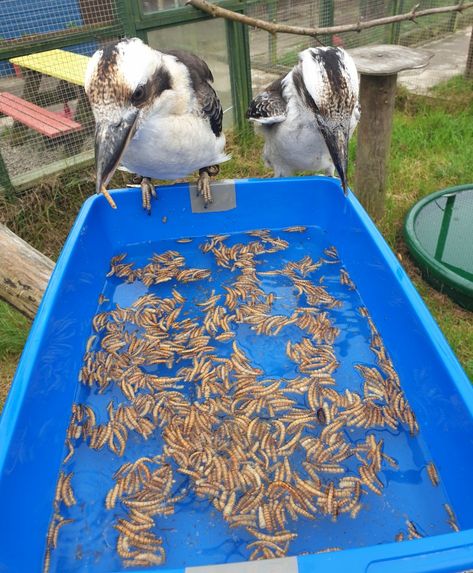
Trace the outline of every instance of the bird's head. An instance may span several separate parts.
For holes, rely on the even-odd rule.
[[[96,121],[95,142],[95,154],[97,175],[96,184],[97,193],[109,182],[134,134],[149,112],[159,106],[166,107],[170,98],[168,92],[171,88],[171,76],[163,60],[163,54],[149,47],[137,38],[123,40],[99,50],[93,55],[88,65],[85,78],[85,88]]]
[[[347,194],[348,143],[359,116],[358,94],[359,88],[357,70],[351,57],[342,48],[310,48],[299,53],[299,71],[294,78],[296,87],[300,94],[314,114],[316,123],[323,137],[337,172],[341,180],[343,191]]]

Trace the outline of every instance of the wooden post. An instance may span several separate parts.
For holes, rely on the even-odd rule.
[[[397,74],[386,76],[371,76],[362,74],[360,85],[360,103],[363,119],[358,126],[355,184],[356,194],[360,201],[373,219],[380,219],[384,213],[387,178],[388,174],[387,169],[391,139],[392,125],[396,88]]]
[[[34,318],[54,267],[53,261],[32,247],[0,223],[0,297],[17,309],[30,319]]]
[[[473,80],[473,26],[472,29],[469,46],[467,61],[465,72],[465,78]]]
[[[357,151],[355,174],[355,191],[361,202],[373,219],[380,219],[384,213],[387,182],[387,168],[389,155],[396,88],[397,74],[402,70],[425,67],[433,54],[420,50],[393,45],[362,46],[349,51],[360,74],[360,98],[361,116],[358,128]]]

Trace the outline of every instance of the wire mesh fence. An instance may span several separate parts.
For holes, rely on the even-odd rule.
[[[0,4],[0,187],[12,183],[18,189],[46,175],[92,159],[94,121],[83,87],[83,76],[88,57],[106,42],[124,35],[128,24],[123,18],[123,0],[2,0]],[[417,0],[260,0],[246,5],[246,14],[271,21],[306,26],[327,26],[352,23],[409,11]],[[176,19],[177,27],[147,29],[148,42],[154,47],[163,49],[178,48],[192,50],[208,61],[216,80],[215,86],[222,99],[224,108],[230,110],[233,105],[232,94],[243,93],[231,85],[231,52],[224,22],[219,20],[196,23],[180,23]],[[473,20],[473,9],[460,14],[452,13],[419,18],[416,22],[406,22],[382,26],[362,31],[342,33],[320,38],[323,43],[348,48],[375,43],[399,43],[411,46],[421,46],[432,40],[447,42],[445,38],[455,30],[467,40],[469,36],[468,26]],[[258,29],[249,29],[249,44],[254,93],[266,85],[275,77],[287,71],[297,60],[298,52],[311,45],[320,45],[313,38],[283,34],[272,35]],[[185,0],[126,0],[131,9],[129,18],[155,18],[158,13],[184,8]],[[454,72],[461,73],[466,61],[467,49],[451,44],[459,63]],[[420,9],[450,4],[452,0],[422,0]],[[225,127],[231,127],[232,116],[230,111],[225,116]],[[451,64],[445,76],[452,73]]]
[[[117,4],[114,0],[36,0],[4,0],[0,5],[0,52],[4,54],[0,66],[0,184],[13,182],[15,187],[21,187],[25,181],[34,181],[44,175],[67,167],[92,156],[94,121],[83,87],[84,74],[88,59],[102,43],[95,33],[107,26],[115,25],[119,29],[119,19]],[[61,49],[49,49],[53,42],[64,42],[65,47]],[[19,53],[24,54],[19,57],[8,57],[9,53]],[[85,41],[73,41],[79,33]],[[45,50],[36,53],[42,45]]]
[[[273,35],[260,29],[250,29],[250,44],[252,65],[257,85],[259,77],[267,80],[267,74],[280,74],[291,68],[297,61],[297,53],[310,46],[328,45],[339,46],[349,49],[364,45],[384,43],[416,47],[421,46],[431,40],[452,34],[455,30],[467,28],[473,21],[473,14],[471,10],[462,14],[454,13],[438,14],[421,18],[413,22],[409,21],[378,26],[358,32],[347,32],[314,38],[284,34]],[[414,0],[267,0],[252,4],[247,11],[248,15],[261,19],[287,24],[311,27],[326,27],[338,25],[350,24],[409,12],[418,4],[418,10],[452,5],[452,0],[426,0],[419,3]],[[466,53],[458,53],[459,58],[466,57]]]

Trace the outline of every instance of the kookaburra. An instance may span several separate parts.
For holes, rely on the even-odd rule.
[[[178,50],[165,52],[154,50],[137,38],[123,39],[96,52],[88,64],[85,80],[85,88],[96,120],[95,151],[97,176],[96,185],[97,194],[106,185],[119,165],[143,178],[141,182],[143,205],[150,212],[150,196],[157,196],[149,178],[177,180],[199,169],[198,192],[202,195],[206,205],[212,201],[209,176],[218,173],[219,164],[229,159],[224,150],[225,138],[222,129],[222,106],[212,86],[213,76],[206,63],[194,54]]]
[[[275,176],[280,177],[292,176],[296,171],[322,171],[332,177],[337,170],[344,191],[347,192],[348,142],[360,118],[360,109],[358,99],[359,85],[357,72],[353,59],[341,48],[307,48],[299,54],[299,61],[289,73],[274,81],[250,103],[247,115],[249,119],[259,125],[265,142],[263,155],[265,163],[274,170]]]

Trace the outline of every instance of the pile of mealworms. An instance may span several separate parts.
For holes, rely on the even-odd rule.
[[[212,290],[212,269],[187,267],[185,257],[175,249],[153,255],[146,266],[138,268],[122,254],[112,258],[109,276],[128,282],[141,281],[150,290],[125,309],[119,306],[96,315],[79,378],[81,383],[104,392],[112,385],[121,389],[123,402],[109,401],[107,423],[98,424],[91,405],[75,404],[66,438],[68,462],[80,442],[96,450],[108,448],[118,456],[125,455],[129,433],[134,432],[145,440],[159,431],[163,446],[154,455],[123,464],[113,477],[114,484],[104,503],[109,511],[120,503],[124,514],[117,522],[117,551],[125,566],[154,566],[165,562],[165,547],[153,531],[160,516],[172,515],[176,504],[189,492],[173,492],[177,473],[187,475],[189,487],[198,498],[210,500],[231,528],[244,528],[251,538],[247,547],[250,560],[285,556],[297,533],[292,523],[301,517],[312,519],[326,516],[334,521],[344,512],[355,518],[363,507],[363,495],[382,495],[383,485],[379,475],[384,463],[396,468],[396,461],[383,451],[383,442],[375,432],[386,427],[395,430],[404,425],[413,436],[418,430],[416,419],[401,388],[399,378],[367,309],[359,308],[370,330],[370,347],[376,359],[376,365],[357,364],[355,368],[363,380],[359,391],[338,388],[335,375],[339,363],[333,346],[339,334],[329,311],[342,305],[312,273],[329,265],[340,263],[336,249],[330,246],[317,261],[307,255],[276,268],[268,264],[268,255],[286,250],[290,243],[266,230],[248,232],[249,242],[233,244],[226,235],[210,236],[199,248],[231,279],[222,281],[222,289]],[[285,351],[292,377],[270,377],[252,361],[238,339],[238,329],[244,326],[260,337],[276,337],[285,329],[291,328]],[[269,278],[291,288],[299,304],[287,314],[273,313],[277,294],[264,283]],[[206,287],[204,300],[185,300],[181,286],[193,282]],[[61,474],[59,490],[66,504],[74,500],[69,477]],[[345,269],[340,270],[340,283],[349,290],[356,288]],[[347,428],[362,430],[365,439],[351,440]],[[413,522],[407,521],[408,538],[420,536]],[[56,511],[53,530],[65,522]],[[438,475],[432,463],[431,482],[438,486]],[[160,296],[161,284],[167,283],[169,296]],[[287,232],[304,233],[305,227],[290,227]]]

